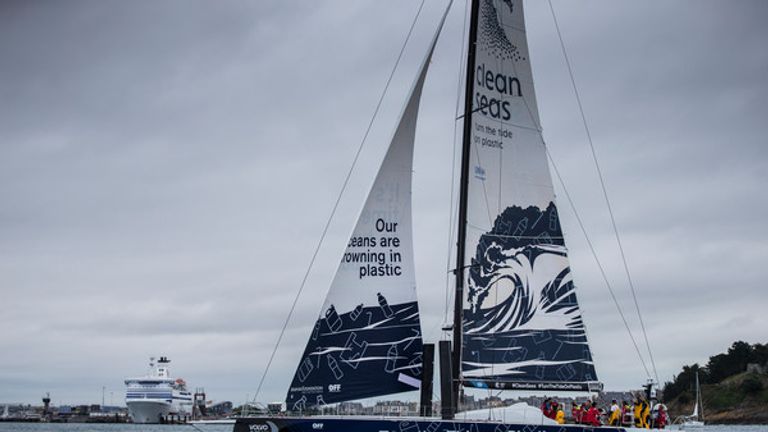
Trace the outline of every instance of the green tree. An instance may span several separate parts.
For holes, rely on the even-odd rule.
[[[728,352],[724,354],[720,354],[710,357],[707,367],[709,371],[709,382],[718,383],[728,377],[745,371],[748,363],[753,362],[754,358],[754,348],[749,344],[742,341],[737,341],[729,348]]]

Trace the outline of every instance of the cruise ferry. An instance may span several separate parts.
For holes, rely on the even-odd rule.
[[[161,419],[169,415],[177,415],[183,416],[191,414],[192,402],[192,394],[187,390],[185,381],[181,378],[173,379],[170,375],[169,366],[170,360],[166,357],[160,357],[156,362],[153,356],[149,364],[149,370],[146,376],[135,378],[128,378],[124,381],[127,387],[126,394],[126,403],[131,417],[134,423],[159,423]]]

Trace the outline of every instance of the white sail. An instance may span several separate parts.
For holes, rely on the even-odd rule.
[[[343,255],[322,310],[296,372],[287,397],[288,409],[300,410],[306,407],[376,396],[418,389],[421,376],[422,341],[415,282],[411,206],[411,186],[414,140],[420,97],[437,36],[445,20],[444,16],[414,84],[389,147]]]
[[[467,225],[465,265],[467,269],[464,306],[462,366],[465,385],[480,387],[510,383],[508,388],[570,390],[586,390],[586,382],[597,381],[577,300],[555,201],[554,192],[540,126],[527,42],[522,0],[479,0],[475,59],[472,71],[472,112],[470,116],[470,173],[468,181]]]

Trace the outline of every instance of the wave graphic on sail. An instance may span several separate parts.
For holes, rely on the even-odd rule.
[[[544,211],[533,205],[524,209],[517,206],[509,207],[497,217],[492,230],[481,236],[469,269],[469,285],[464,313],[463,375],[468,378],[483,378],[487,380],[552,381],[582,382],[597,380],[575,292],[555,204],[551,202]]]

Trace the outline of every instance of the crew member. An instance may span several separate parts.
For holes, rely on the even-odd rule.
[[[556,407],[554,408],[556,412],[555,419],[558,424],[564,424],[565,422],[565,414],[563,410],[563,404],[559,403],[556,403]]]
[[[633,422],[632,409],[629,403],[625,400],[623,400],[621,410],[621,426],[631,426]]]
[[[660,429],[664,429],[666,424],[667,424],[667,414],[663,404],[660,404],[658,410],[657,416],[656,427]]]
[[[582,411],[582,409],[580,405],[575,401],[573,401],[571,410],[574,421],[574,423],[579,424],[581,423]]]
[[[588,401],[585,405],[586,412],[583,415],[583,423],[593,426],[601,426],[600,418],[600,414],[596,406]]]
[[[642,409],[643,409],[641,401],[639,397],[636,397],[633,408],[633,416],[634,426],[638,428],[643,428],[642,419]]]
[[[616,400],[612,400],[610,408],[610,415],[608,423],[612,426],[618,426],[620,422],[621,411],[618,404]]]

